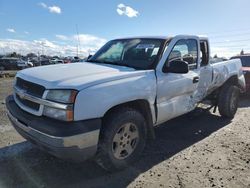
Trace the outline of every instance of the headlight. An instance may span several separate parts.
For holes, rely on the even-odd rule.
[[[46,106],[44,108],[43,114],[48,117],[65,121],[73,121],[73,109],[71,110],[66,110],[58,109]]]
[[[49,90],[47,95],[46,99],[57,102],[66,103],[74,103],[77,93],[77,91],[75,90]]]
[[[54,106],[44,106],[43,115],[56,119],[62,120],[65,121],[73,121],[74,116],[73,105],[74,101],[75,103],[76,94],[77,96],[77,91],[75,90],[49,90],[47,94],[46,99],[57,103],[63,103],[68,107],[70,107],[66,109],[66,108],[61,109],[60,107]]]

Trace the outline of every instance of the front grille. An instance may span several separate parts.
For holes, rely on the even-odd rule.
[[[16,96],[16,97],[20,103],[24,104],[23,105],[28,107],[34,110],[38,111],[40,106],[39,104],[33,102],[28,100],[22,99],[17,95]]]
[[[28,94],[38,97],[42,98],[43,94],[45,90],[45,87],[41,86],[41,85],[30,82],[17,77],[16,82],[16,86],[21,89],[26,91]]]
[[[21,90],[22,90],[26,93],[32,96],[39,97],[37,98],[42,98],[43,95],[45,90],[45,87],[41,86],[42,85],[37,84],[24,80],[21,78],[17,77],[16,82],[16,87]],[[22,97],[21,98],[17,92],[16,94],[16,98],[18,102],[24,106],[29,108],[30,109],[35,111],[39,111],[40,105],[40,104],[33,102],[29,100],[27,100]]]

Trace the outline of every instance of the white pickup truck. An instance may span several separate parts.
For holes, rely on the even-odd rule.
[[[9,118],[16,130],[25,138],[51,154],[61,158],[81,161],[94,157],[98,163],[106,169],[112,170],[121,169],[135,161],[143,150],[145,146],[147,138],[154,138],[154,127],[176,117],[194,110],[199,103],[205,100],[210,100],[212,105],[218,108],[222,117],[233,118],[237,110],[239,93],[245,89],[245,82],[241,67],[241,63],[239,59],[209,64],[209,43],[207,38],[187,35],[179,35],[174,37],[145,37],[127,38],[112,40],[106,44],[93,56],[84,62],[80,63],[55,65],[31,68],[18,72],[15,79],[13,95],[7,97],[6,102]]]

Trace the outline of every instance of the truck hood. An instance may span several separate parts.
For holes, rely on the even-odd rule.
[[[121,79],[137,76],[141,76],[151,70],[136,70],[132,68],[120,66],[104,64],[100,64],[83,62],[83,63],[64,64],[43,66],[41,67],[29,68],[18,72],[17,77],[42,85],[47,89],[74,89],[81,90],[90,86],[96,85],[98,84],[116,80]]]

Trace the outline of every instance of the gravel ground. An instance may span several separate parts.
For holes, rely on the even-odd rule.
[[[11,91],[12,79],[0,79],[0,187],[110,187],[177,187],[184,188],[188,187],[192,188],[209,187],[226,187],[235,188],[240,187],[244,188],[246,187],[250,188],[250,101],[250,97],[242,97],[240,103],[240,107],[235,118],[232,121],[224,120],[217,114],[208,113],[201,113],[195,117],[188,115],[183,116],[170,121],[156,128],[156,135],[157,139],[150,143],[142,154],[142,158],[134,165],[120,172],[112,173],[107,173],[91,161],[79,164],[67,162],[53,157],[39,150],[23,139],[14,131],[7,118],[3,100]]]

